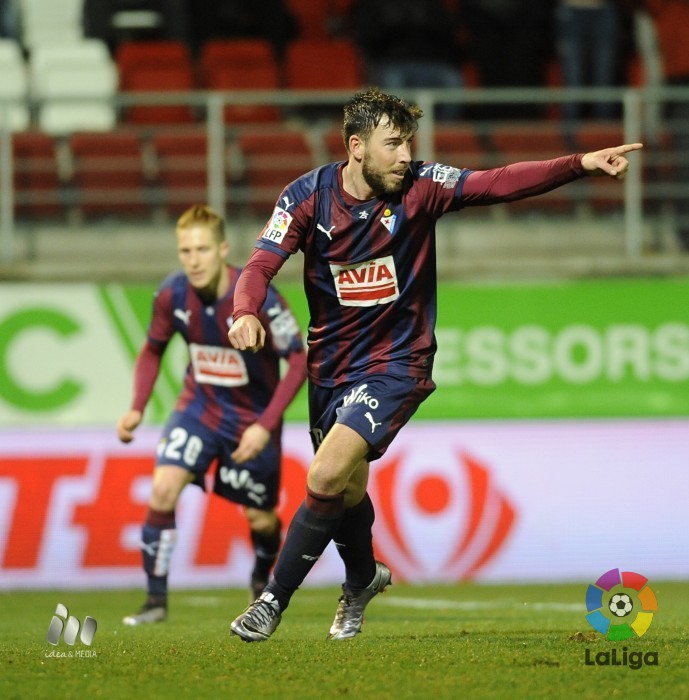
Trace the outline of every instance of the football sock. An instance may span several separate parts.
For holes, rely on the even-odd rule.
[[[278,558],[272,578],[266,589],[276,597],[282,611],[286,609],[293,594],[304,580],[331,540],[341,521],[344,510],[344,493],[333,496],[318,494],[307,488],[307,496],[297,511],[288,529],[282,549]]]
[[[337,550],[345,565],[345,588],[352,590],[362,590],[370,584],[376,574],[376,568],[372,542],[372,528],[375,518],[374,507],[367,492],[361,502],[352,508],[346,509],[337,531],[333,537]]]
[[[281,522],[278,518],[275,529],[272,533],[266,534],[251,531],[251,538],[255,555],[255,562],[252,574],[252,580],[267,581],[272,567],[274,564],[278,554],[281,542],[282,526]]]
[[[174,511],[158,511],[149,507],[145,522],[142,531],[141,547],[143,558],[143,565],[147,578],[148,603],[166,605],[167,595],[167,580],[171,556],[176,542],[177,535]]]

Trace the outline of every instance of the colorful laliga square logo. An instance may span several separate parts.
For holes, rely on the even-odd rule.
[[[587,620],[592,627],[612,641],[620,641],[636,637],[640,638],[648,631],[658,607],[656,596],[645,577],[633,572],[621,572],[617,569],[612,569],[601,576],[595,583],[588,586],[586,593]]]

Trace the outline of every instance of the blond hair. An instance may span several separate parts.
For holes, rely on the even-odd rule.
[[[197,225],[205,226],[209,228],[219,244],[225,240],[225,230],[223,218],[210,207],[206,205],[192,205],[177,219],[176,230],[185,229]]]

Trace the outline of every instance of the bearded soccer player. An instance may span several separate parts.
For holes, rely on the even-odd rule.
[[[146,519],[143,526],[141,546],[149,596],[142,608],[122,621],[129,626],[158,622],[167,619],[167,582],[170,559],[176,539],[175,506],[184,487],[191,482],[204,488],[204,476],[215,459],[218,463],[213,491],[230,501],[243,506],[255,553],[255,563],[251,577],[250,592],[252,601],[264,590],[281,541],[281,523],[275,510],[280,480],[282,415],[306,379],[306,355],[297,322],[281,295],[270,286],[258,315],[266,330],[266,350],[259,354],[232,349],[226,335],[234,314],[234,294],[241,269],[227,264],[228,247],[222,218],[207,206],[192,206],[179,218],[176,228],[178,256],[183,268],[167,277],[156,292],[147,338],[136,362],[134,397],[130,409],[118,420],[117,433],[122,442],[131,442],[153,389],[165,350],[172,337],[178,332],[187,344],[190,356],[182,391],[161,436]],[[227,479],[225,475],[247,470],[249,479]],[[281,379],[281,360],[288,367]]]
[[[544,161],[519,163],[482,172],[412,159],[411,145],[421,109],[373,88],[354,96],[344,109],[343,136],[349,160],[317,168],[288,185],[281,194],[272,217],[259,236],[254,251],[238,282],[235,298],[235,320],[228,334],[233,348],[257,350],[265,344],[265,331],[258,315],[269,283],[286,259],[298,250],[304,251],[304,281],[310,310],[308,366],[311,435],[316,453],[308,473],[306,497],[291,522],[271,579],[263,594],[231,623],[231,632],[248,642],[266,640],[275,631],[291,598],[332,539],[346,566],[343,590],[328,639],[349,639],[361,631],[364,611],[370,600],[392,582],[388,566],[375,560],[372,545],[373,505],[366,491],[370,461],[380,458],[397,433],[435,388],[432,377],[436,307],[435,222],[444,214],[470,206],[512,201],[546,192],[590,174],[621,178],[629,167],[625,154],[643,147],[638,143]]]

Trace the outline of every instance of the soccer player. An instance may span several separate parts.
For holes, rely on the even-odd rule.
[[[392,581],[388,567],[374,559],[372,544],[373,505],[366,492],[369,463],[381,456],[405,423],[435,388],[432,377],[436,312],[435,223],[443,214],[468,206],[507,202],[542,193],[587,175],[602,174],[621,179],[629,165],[624,155],[643,146],[632,144],[545,161],[519,163],[481,172],[412,160],[411,145],[422,110],[373,88],[354,96],[344,109],[343,135],[349,160],[322,166],[298,178],[282,191],[271,219],[260,234],[251,257],[240,278],[235,295],[235,320],[228,334],[233,348],[259,350],[267,337],[259,314],[269,283],[286,259],[300,248],[305,253],[304,282],[310,310],[308,353],[310,427],[315,453],[307,478],[306,498],[292,520],[270,581],[263,593],[231,625],[231,632],[250,642],[265,640],[275,631],[292,596],[332,539],[345,564],[345,583],[328,639],[348,639],[360,632],[364,611],[369,601]]]
[[[253,600],[264,590],[281,541],[281,525],[275,509],[280,480],[282,415],[306,379],[306,358],[299,328],[289,307],[275,289],[270,287],[258,314],[267,332],[267,350],[259,354],[232,349],[226,335],[234,314],[234,293],[241,269],[227,264],[228,247],[222,218],[209,207],[196,205],[184,212],[176,224],[177,250],[182,269],[169,275],[157,290],[146,341],[137,358],[134,380],[134,395],[131,407],[116,423],[119,440],[130,443],[152,392],[168,342],[178,332],[188,345],[190,360],[175,408],[164,428],[158,449],[148,510],[142,532],[143,567],[148,581],[146,602],[138,612],[123,619],[124,624],[135,625],[164,621],[167,617],[167,580],[171,554],[176,541],[175,506],[183,488],[191,482],[204,488],[204,476],[214,460],[218,460],[214,491],[228,500],[243,505],[255,553],[250,592]],[[288,368],[280,378],[280,364],[283,357]]]

